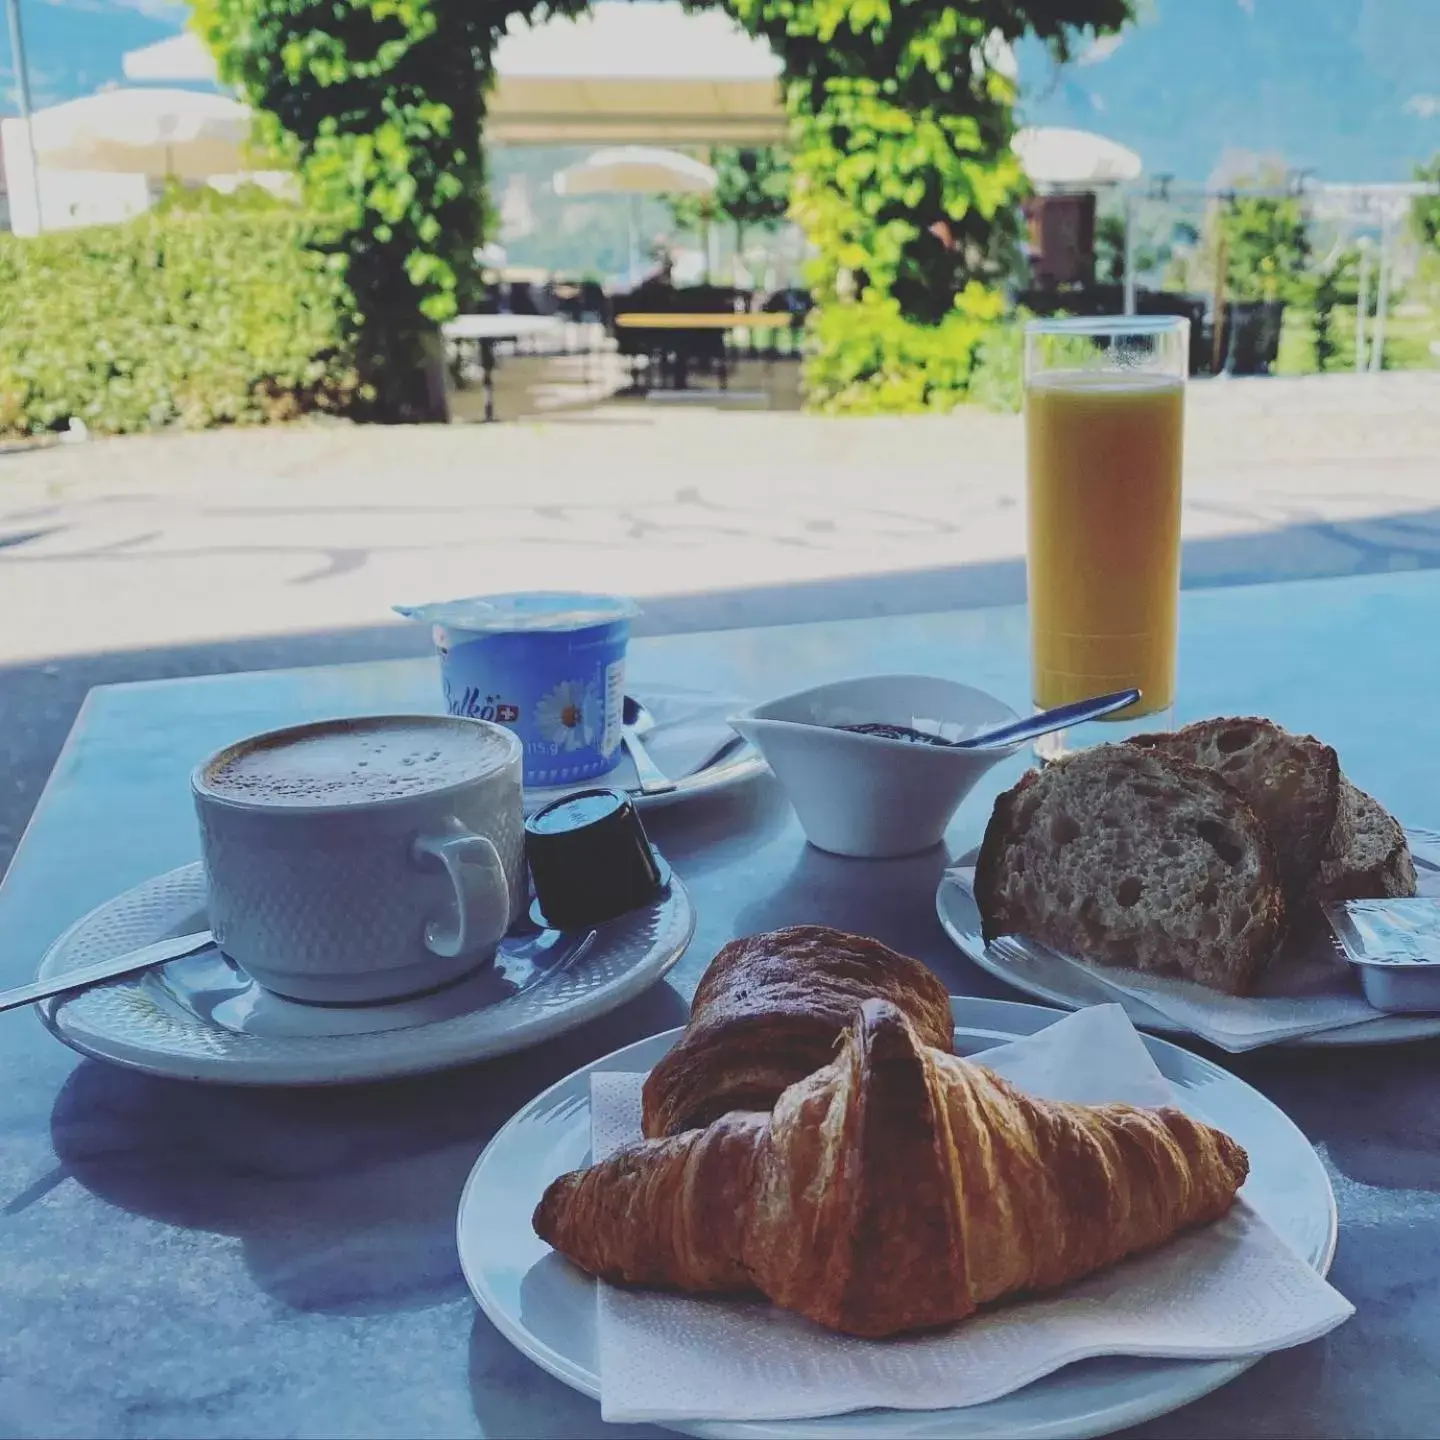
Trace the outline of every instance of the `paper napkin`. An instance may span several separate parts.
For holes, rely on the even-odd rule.
[[[1311,1341],[1345,1320],[1354,1310],[1241,1199],[1226,1219],[1044,1298],[1002,1305],[942,1332],[875,1342],[833,1334],[762,1301],[687,1297],[598,1285],[598,1326],[603,1418],[611,1422],[776,1419],[811,1417],[877,1407],[917,1410],[974,1405],[1008,1393],[1077,1360],[1098,1355],[1212,1358],[1254,1355]],[[984,1052],[983,1062],[1034,1095],[1085,1102],[1179,1103],[1119,1006],[1106,1005],[1077,1012],[1037,1035]],[[591,1077],[592,1141],[597,1159],[640,1135],[640,1075],[597,1073]]]
[[[723,743],[736,734],[727,723],[728,717],[746,709],[751,702],[731,696],[659,684],[637,685],[631,691],[655,717],[655,727],[642,736],[646,749],[663,772],[671,779],[681,779],[703,766]],[[618,766],[604,778],[604,784],[631,789],[639,783],[628,754],[623,754]]]

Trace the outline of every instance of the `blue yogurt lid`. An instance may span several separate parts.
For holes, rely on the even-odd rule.
[[[401,616],[476,634],[526,632],[567,632],[634,618],[642,612],[634,600],[621,596],[565,592],[523,592],[510,594],[470,597],[415,606],[393,606]]]

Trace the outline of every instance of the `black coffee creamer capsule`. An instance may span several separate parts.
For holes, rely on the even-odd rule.
[[[546,926],[567,931],[594,926],[650,903],[668,882],[668,873],[650,843],[636,809],[627,794],[610,788],[579,791],[546,805],[526,821],[526,849],[540,917]]]

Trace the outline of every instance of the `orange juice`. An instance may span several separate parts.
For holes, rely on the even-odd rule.
[[[1174,698],[1179,569],[1184,391],[1182,381],[1165,375],[1082,370],[1046,372],[1032,378],[1026,392],[1028,476],[1028,586],[1032,636],[1033,701],[1043,708],[1133,686],[1143,691],[1140,703],[1110,718],[1120,720],[1171,708]]]

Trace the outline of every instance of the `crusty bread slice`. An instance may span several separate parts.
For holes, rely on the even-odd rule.
[[[1028,775],[996,802],[977,861],[975,892],[986,941],[1002,934],[1022,934],[1083,959],[1183,976],[1229,993],[1247,993],[1276,948],[1284,923],[1284,904],[1269,836],[1239,794],[1211,771],[1166,754],[1122,744],[1095,747]]]
[[[1417,880],[1413,859],[1402,827],[1379,802],[1344,778],[1341,782],[1340,814],[1310,894],[1319,903],[1365,898],[1410,897],[1416,893]]]
[[[1311,736],[1290,733],[1266,718],[1219,718],[1192,723],[1175,732],[1134,737],[1129,743],[1169,754],[1216,772],[1239,792],[1270,833],[1283,890],[1291,907],[1298,905],[1314,882],[1333,834],[1343,851],[1347,834],[1335,832],[1342,778],[1335,750]]]

